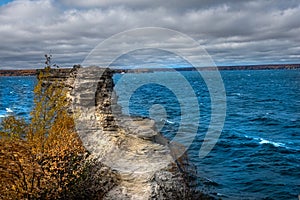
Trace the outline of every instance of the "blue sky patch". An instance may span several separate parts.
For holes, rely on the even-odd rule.
[[[1,0],[0,2],[0,6],[4,5],[10,2],[12,2],[12,0]]]

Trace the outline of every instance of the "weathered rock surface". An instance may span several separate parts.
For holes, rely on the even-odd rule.
[[[103,198],[110,199],[195,199],[189,185],[185,175],[186,167],[188,162],[185,154],[181,155],[184,148],[177,144],[170,143],[159,133],[155,129],[154,121],[150,119],[138,117],[133,118],[122,114],[120,106],[117,103],[117,98],[113,90],[114,85],[112,77],[114,72],[109,69],[103,69],[96,67],[88,68],[75,68],[69,72],[68,77],[60,78],[56,75],[60,81],[64,81],[69,90],[69,95],[71,103],[70,112],[74,114],[77,131],[84,145],[91,154],[112,171],[118,174],[119,181],[118,185],[109,190]]]

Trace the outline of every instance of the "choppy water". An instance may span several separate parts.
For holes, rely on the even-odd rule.
[[[274,70],[270,71],[221,71],[227,96],[227,108],[226,121],[221,136],[212,151],[203,159],[199,158],[198,153],[211,118],[210,108],[210,99],[207,87],[196,72],[180,72],[188,81],[198,98],[200,106],[200,122],[196,137],[189,149],[189,155],[192,161],[197,167],[201,182],[199,187],[224,199],[297,199],[300,192],[300,71]],[[192,123],[197,114],[192,106],[187,113],[183,114],[180,110],[180,104],[189,103],[186,101],[180,102],[172,90],[179,87],[182,93],[187,93],[188,88],[180,88],[182,83],[172,79],[174,72],[159,72],[152,74],[132,74],[125,78],[131,82],[138,82],[139,79],[144,80],[151,76],[151,82],[166,80],[174,84],[167,88],[152,83],[142,86],[131,95],[129,106],[122,98],[126,93],[126,88],[131,84],[120,86],[118,93],[120,97],[119,102],[124,107],[129,107],[129,114],[151,116],[151,109],[154,104],[160,104],[165,110],[165,124],[161,131],[172,140],[178,129],[179,125],[183,127],[184,135],[188,136],[193,127],[197,125]],[[182,118],[189,118],[191,123],[182,124]],[[122,75],[117,75],[115,79],[119,79]],[[187,94],[186,99],[190,99]]]
[[[34,77],[21,77],[15,76],[17,77],[0,77],[0,120],[4,117],[9,115],[13,115],[26,118],[28,121],[29,117],[29,114],[33,106],[33,89],[36,82],[36,78]]]
[[[226,121],[221,136],[212,151],[203,160],[198,157],[199,150],[211,119],[211,102],[207,87],[197,72],[181,72],[191,87],[182,88],[183,84],[174,76],[174,72],[158,72],[154,73],[115,75],[115,79],[119,103],[123,106],[123,110],[133,115],[149,116],[155,118],[162,133],[170,139],[173,139],[175,135],[181,135],[183,140],[190,137],[194,140],[188,151],[191,160],[197,167],[199,178],[199,187],[224,199],[297,199],[300,192],[300,70],[269,70],[265,71],[222,71],[221,73],[226,91],[227,99],[227,108]],[[6,115],[13,114],[29,119],[29,113],[33,105],[33,89],[35,81],[35,77],[0,77],[0,118]],[[190,95],[191,88],[196,95],[200,108],[200,115],[194,107],[188,107],[193,99]],[[194,124],[193,120],[200,116],[200,124]],[[127,83],[117,82],[126,75]],[[195,139],[192,132],[199,125]],[[179,90],[185,98],[175,95]],[[133,89],[134,92],[130,91],[130,87],[136,87],[137,83],[141,86]],[[182,112],[181,107],[189,108],[187,112]],[[156,83],[168,83],[168,87]],[[125,97],[130,96],[129,104]]]

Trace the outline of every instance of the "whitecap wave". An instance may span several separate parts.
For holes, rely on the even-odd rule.
[[[258,137],[253,137],[246,135],[244,135],[246,139],[247,138],[252,139],[258,141],[258,143],[262,145],[265,144],[270,144],[274,146],[275,147],[281,147],[288,148],[286,145],[286,144],[280,142],[276,142],[262,138]]]
[[[14,111],[10,108],[6,108],[6,112],[11,113]]]
[[[262,138],[260,138],[260,140],[259,144],[270,144],[274,146],[275,147],[285,147],[287,146],[283,143],[270,141]]]
[[[174,124],[176,123],[169,120],[166,120],[164,121],[170,124]]]

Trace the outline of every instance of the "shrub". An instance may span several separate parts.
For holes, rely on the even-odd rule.
[[[97,187],[92,188],[90,184],[101,182],[102,177],[94,175],[104,169],[94,160],[88,159],[88,153],[84,148],[74,128],[74,119],[68,114],[67,109],[68,103],[65,89],[59,82],[51,82],[49,74],[50,67],[47,67],[39,76],[39,80],[34,90],[35,96],[34,100],[35,106],[31,113],[32,119],[30,123],[26,124],[24,120],[11,116],[3,120],[0,127],[0,195],[0,199],[77,199],[89,197],[95,199],[99,198],[107,191],[100,188],[101,184]],[[115,178],[110,178],[111,182],[115,182]]]

